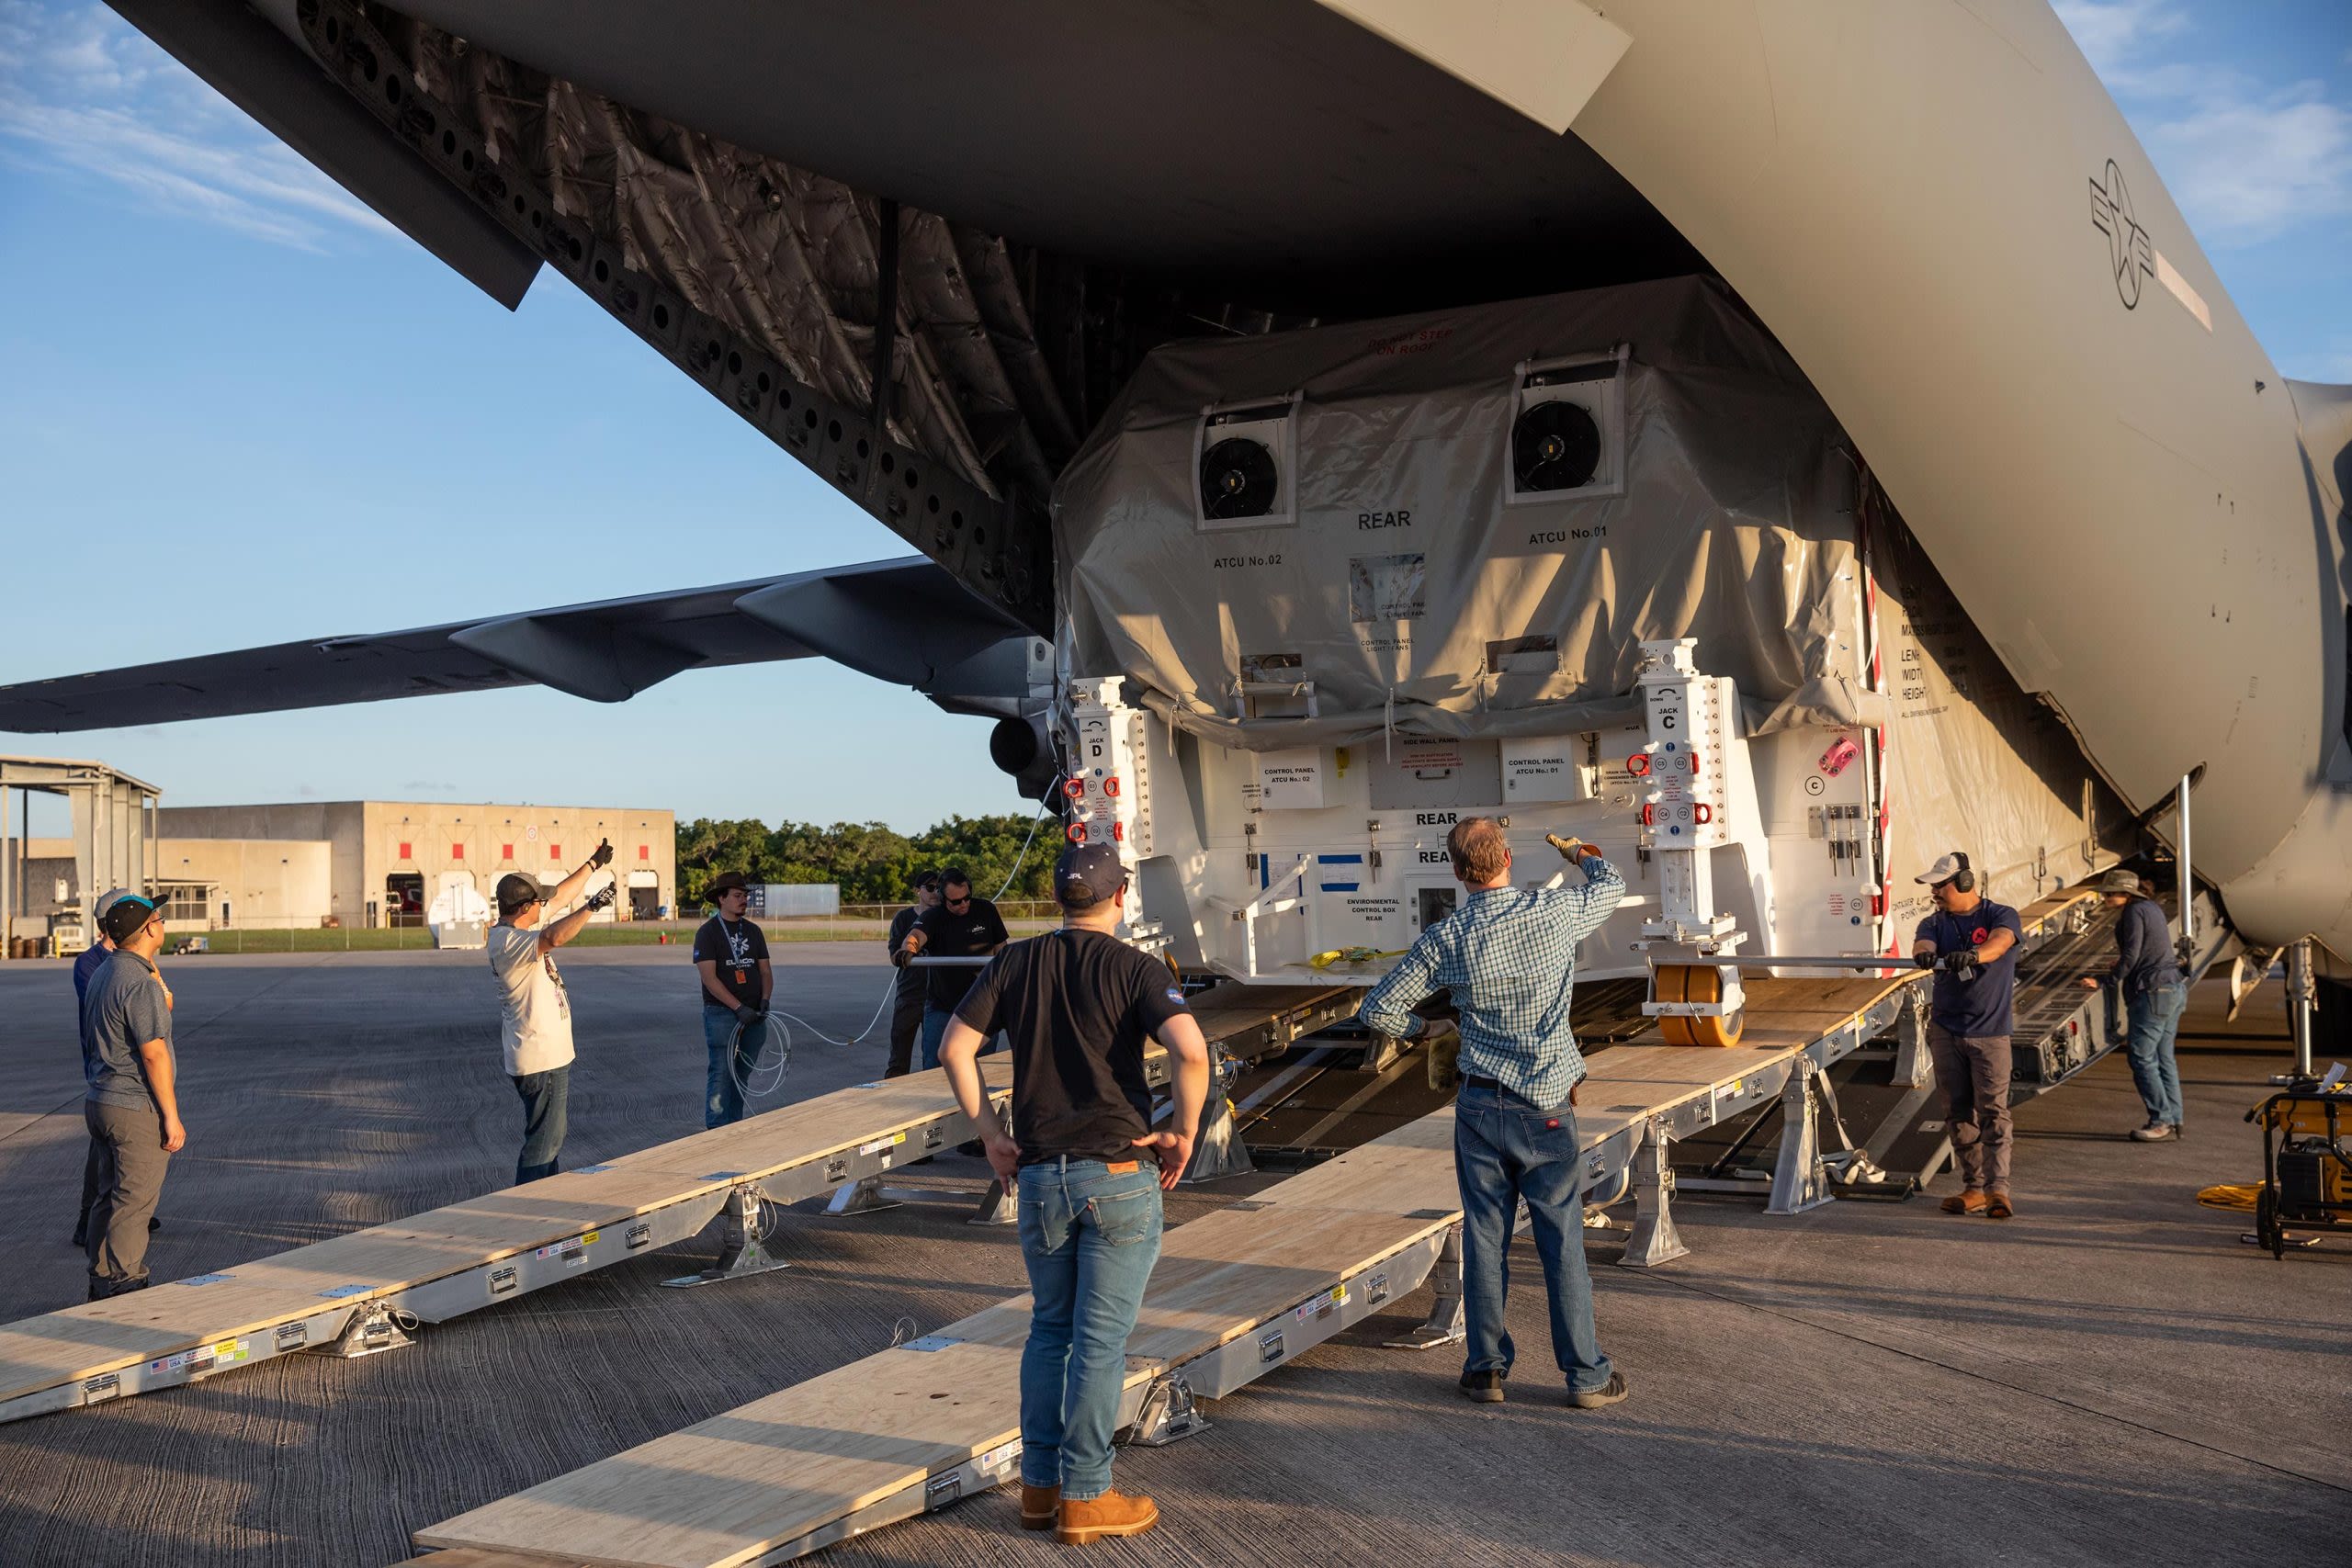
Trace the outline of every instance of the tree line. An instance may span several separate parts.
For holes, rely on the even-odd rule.
[[[1051,870],[1060,845],[1057,826],[1050,817],[1039,827],[1025,861],[1020,855],[1036,820],[1032,816],[951,817],[910,838],[879,823],[838,823],[828,826],[786,821],[773,829],[756,819],[695,819],[676,827],[676,864],[680,906],[690,911],[705,901],[708,883],[723,872],[740,872],[754,883],[837,884],[844,905],[903,903],[910,898],[913,877],[922,870],[959,866],[968,874],[981,897],[992,897],[1021,860],[1019,872],[1002,896],[1011,900],[1050,897]]]

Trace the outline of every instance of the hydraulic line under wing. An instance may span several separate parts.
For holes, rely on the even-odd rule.
[[[932,697],[954,711],[1010,714],[1024,691],[1029,638],[1010,618],[966,592],[941,567],[915,557],[810,572],[616,599],[379,634],[323,637],[0,687],[0,731],[62,732],[538,684],[599,702],[620,702],[683,671],[822,656]]]

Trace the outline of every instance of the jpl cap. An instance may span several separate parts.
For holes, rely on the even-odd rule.
[[[546,895],[541,884],[528,873],[515,872],[502,876],[496,886],[495,893],[500,912],[503,915],[515,913],[534,902],[543,901]]]
[[[1055,870],[1055,889],[1057,901],[1068,909],[1083,909],[1116,896],[1127,878],[1114,849],[1108,843],[1091,843],[1069,847],[1061,853]]]

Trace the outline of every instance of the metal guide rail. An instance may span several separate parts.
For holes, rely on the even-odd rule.
[[[758,1222],[765,1208],[851,1190],[973,1134],[938,1073],[863,1084],[616,1159],[247,1263],[0,1327],[0,1421],[15,1420],[178,1385],[297,1351],[353,1357],[406,1346],[418,1324],[441,1322],[698,1235],[716,1219],[723,1221],[720,1266],[673,1283],[729,1279],[782,1266],[761,1250]],[[1197,998],[1194,1010],[1213,1044],[1240,1060],[1279,1050],[1353,1006],[1345,987],[1287,987],[1256,996],[1231,986]],[[994,1101],[1010,1096],[1010,1069],[1001,1057],[981,1063]],[[1146,1058],[1147,1079],[1164,1086],[1169,1065],[1156,1047]]]
[[[479,1552],[481,1564],[547,1565],[581,1561],[680,1568],[780,1562],[1012,1479],[1019,1453],[1014,1365],[1027,1320],[1025,1299],[989,1308],[925,1337],[418,1532],[417,1546]],[[1195,1402],[1227,1396],[1436,1279],[1436,1303],[1426,1324],[1392,1344],[1432,1348],[1461,1337],[1459,1217],[1450,1108],[1423,1118],[1227,1208],[1170,1230],[1134,1337],[1121,1417],[1132,1441],[1156,1445],[1206,1427]],[[1810,1083],[1825,1061],[1889,1025],[1917,982],[1917,978],[1757,983],[1749,998],[1757,1032],[1780,1042],[1721,1049],[1636,1045],[1598,1052],[1577,1118],[1590,1179],[1601,1191],[1631,1182],[1640,1201],[1627,1264],[1645,1267],[1680,1253],[1668,1213],[1669,1141]],[[791,1433],[792,1468],[780,1472],[776,1450],[751,1435],[768,1428]],[[1777,1029],[1773,1003],[1784,998],[1805,1004]],[[950,1410],[932,1399],[951,1390],[962,1402]]]

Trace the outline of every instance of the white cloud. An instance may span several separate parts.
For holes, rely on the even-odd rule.
[[[2055,8],[2062,21],[2102,79],[2112,82],[2110,74],[2157,38],[2179,32],[2188,19],[2174,6],[2162,0],[2056,0]]]
[[[2302,220],[2352,212],[2352,112],[2327,101],[2319,83],[2305,83],[2257,101],[2229,97],[2207,98],[2183,117],[2151,128],[2148,148],[2199,234],[2218,245],[2244,245],[2272,238]]]
[[[70,166],[110,183],[146,209],[219,225],[271,243],[318,251],[336,233],[391,233],[390,227],[109,11],[97,5],[51,6],[30,0],[0,0],[0,157],[27,169]]]
[[[2316,79],[2273,85],[2220,60],[2181,7],[2163,0],[2060,0],[2060,17],[2132,123],[2200,240],[2220,249],[2260,243],[2306,221],[2352,212],[2352,111]]]

